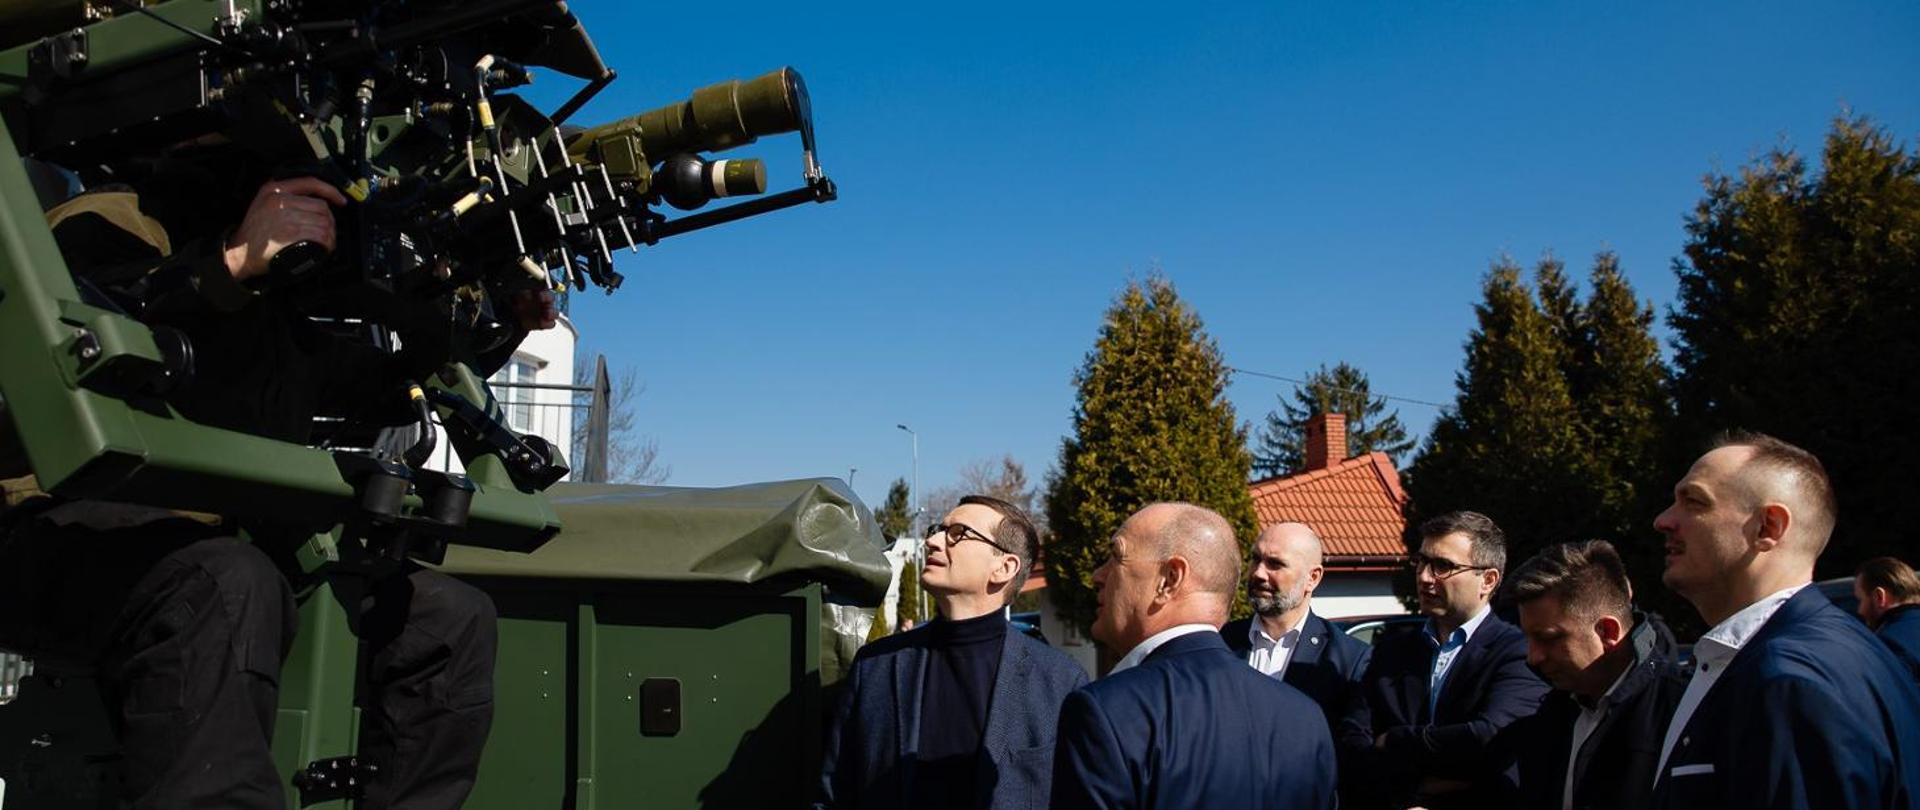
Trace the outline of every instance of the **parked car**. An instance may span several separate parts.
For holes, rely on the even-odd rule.
[[[1859,601],[1854,592],[1854,577],[1840,577],[1820,581],[1815,583],[1816,587],[1838,607],[1850,614],[1858,618]]]
[[[1038,611],[1010,613],[1010,623],[1013,629],[1037,640],[1050,644],[1040,629],[1041,615]]]
[[[1426,621],[1426,617],[1416,614],[1376,614],[1372,615],[1331,618],[1327,619],[1330,623],[1347,634],[1370,645],[1386,635],[1401,632],[1416,632]]]

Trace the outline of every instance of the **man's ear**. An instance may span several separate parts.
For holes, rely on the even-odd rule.
[[[1003,585],[1012,582],[1019,572],[1020,560],[1016,555],[1008,554],[1002,554],[999,558],[999,563],[989,575],[989,585]]]
[[[1323,580],[1325,570],[1323,566],[1314,566],[1308,570],[1305,592],[1309,596],[1316,590],[1318,586]]]
[[[1497,569],[1490,569],[1481,572],[1483,577],[1483,595],[1489,595],[1496,591],[1499,585],[1501,578],[1501,572]]]
[[[1191,573],[1189,563],[1183,557],[1175,555],[1162,564],[1160,578],[1155,596],[1155,603],[1164,603],[1170,600],[1175,593],[1182,589]]]
[[[1868,595],[1871,604],[1878,610],[1883,611],[1891,607],[1893,601],[1890,593],[1887,588],[1875,586]]]
[[[1777,503],[1765,503],[1760,509],[1757,515],[1759,525],[1757,535],[1753,543],[1756,550],[1763,551],[1773,551],[1779,549],[1792,522],[1791,512],[1785,505]]]
[[[1603,615],[1594,622],[1594,630],[1602,642],[1604,649],[1611,650],[1625,640],[1625,629],[1619,618],[1611,615]]]

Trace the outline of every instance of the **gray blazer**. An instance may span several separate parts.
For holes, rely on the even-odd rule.
[[[860,650],[829,719],[823,767],[813,808],[891,808],[904,806],[910,793],[917,756],[921,699],[931,635],[927,625],[872,642]],[[1065,696],[1089,681],[1085,671],[1064,654],[1009,627],[989,705],[976,777],[980,794],[991,798],[982,806],[995,810],[1048,806],[1056,726]]]

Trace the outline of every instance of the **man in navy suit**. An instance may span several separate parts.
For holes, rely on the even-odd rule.
[[[1129,518],[1112,539],[1108,558],[1093,575],[1099,602],[1092,637],[1110,649],[1128,651],[1107,677],[1071,694],[1061,712],[1052,801],[1054,808],[1126,808],[1197,807],[1329,810],[1335,806],[1335,759],[1331,738],[1316,705],[1299,691],[1251,669],[1228,649],[1218,632],[1239,583],[1240,550],[1230,524],[1210,510],[1190,504],[1164,503],[1150,505]]]
[[[1059,708],[1068,693],[1088,682],[1087,673],[1065,654],[1011,629],[1003,611],[1024,584],[1039,542],[1031,520],[1018,507],[994,497],[968,496],[928,533],[921,584],[937,605],[940,617],[910,631],[875,641],[859,651],[829,725],[816,808],[1021,808],[1041,806],[1047,800]]]
[[[1858,614],[1901,661],[1908,666],[1920,682],[1920,576],[1904,562],[1892,557],[1880,557],[1863,563],[1856,573],[1854,590],[1858,605]]]
[[[1674,490],[1674,501],[1653,523],[1666,536],[1664,583],[1687,599],[1713,627],[1694,646],[1696,667],[1665,734],[1655,783],[1655,807],[1828,808],[1920,808],[1920,690],[1909,673],[1867,628],[1808,585],[1837,518],[1833,490],[1819,460],[1803,449],[1763,434],[1738,434],[1698,459]]]
[[[1489,604],[1505,565],[1505,537],[1493,520],[1474,512],[1451,512],[1421,524],[1422,549],[1413,557],[1419,608],[1429,621],[1422,630],[1378,638],[1361,686],[1368,713],[1362,718],[1342,721],[1343,748],[1364,751],[1366,756],[1352,763],[1373,793],[1360,804],[1395,808],[1512,807],[1516,800],[1516,775],[1511,757],[1500,755],[1493,738],[1513,721],[1534,714],[1548,688],[1527,666],[1527,644],[1520,629],[1492,614]]]
[[[1365,710],[1359,699],[1359,681],[1372,654],[1369,645],[1340,631],[1311,610],[1311,597],[1324,576],[1324,552],[1322,540],[1306,523],[1286,522],[1267,527],[1256,539],[1246,575],[1246,588],[1255,616],[1227,623],[1220,632],[1229,649],[1258,671],[1299,689],[1319,705],[1333,734],[1343,717]],[[1351,768],[1342,768],[1343,781],[1350,775]]]

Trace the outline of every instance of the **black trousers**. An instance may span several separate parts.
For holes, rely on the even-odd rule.
[[[0,539],[0,645],[38,657],[53,656],[93,663],[124,751],[121,805],[136,808],[282,808],[289,774],[277,773],[270,753],[280,671],[294,638],[296,610],[287,580],[262,551],[203,524],[181,518],[110,530],[31,519]],[[472,788],[490,722],[496,637],[494,606],[485,594],[448,576],[418,568],[365,589],[358,628],[370,654],[362,706],[361,759],[379,765],[361,808],[456,808]]]

